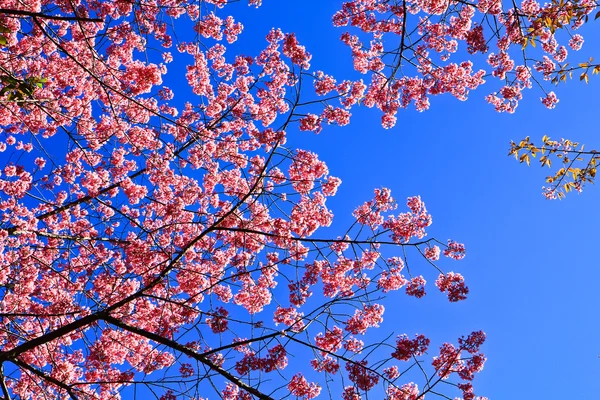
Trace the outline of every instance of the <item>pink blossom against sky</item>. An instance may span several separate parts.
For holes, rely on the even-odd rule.
[[[76,147],[65,132],[40,128],[44,135],[57,134],[43,150],[67,158],[67,165],[44,186],[59,205],[71,200],[51,190],[73,184],[81,196],[106,192],[117,197],[123,218],[102,228],[112,246],[126,243],[110,263],[97,260],[81,246],[63,259],[75,275],[93,271],[78,290],[102,299],[90,307],[95,310],[133,294],[162,265],[167,265],[164,294],[199,302],[198,315],[165,307],[155,319],[153,300],[135,302],[127,317],[166,338],[176,334],[180,343],[208,338],[189,347],[230,345],[227,354],[208,354],[213,367],[224,362],[251,385],[285,367],[285,383],[265,380],[259,390],[307,398],[323,396],[354,398],[354,390],[339,385],[327,389],[323,372],[343,374],[371,398],[384,398],[386,386],[376,384],[404,373],[403,363],[418,358],[445,378],[449,364],[464,381],[455,395],[470,394],[473,375],[476,394],[493,399],[597,398],[600,369],[600,325],[595,321],[599,302],[596,246],[598,190],[593,185],[561,202],[545,200],[540,189],[549,171],[524,167],[507,156],[510,140],[547,135],[587,143],[589,149],[599,144],[595,121],[600,93],[599,76],[592,76],[588,86],[576,78],[555,88],[545,79],[557,60],[583,61],[600,49],[594,22],[577,31],[583,36],[558,35],[562,48],[547,34],[530,54],[541,58],[544,50],[554,58],[536,64],[537,82],[521,64],[522,52],[501,40],[492,56],[480,30],[466,28],[475,9],[467,8],[450,23],[457,36],[466,34],[466,43],[443,39],[440,24],[423,27],[432,34],[423,41],[443,64],[438,68],[423,55],[413,54],[426,72],[421,79],[406,65],[389,91],[372,89],[371,80],[382,83],[381,49],[398,45],[398,24],[391,20],[383,25],[397,36],[361,46],[339,12],[341,2],[264,0],[259,10],[244,2],[230,4],[224,14],[202,11],[200,23],[174,22],[174,31],[212,45],[201,49],[190,43],[175,43],[170,52],[148,51],[148,62],[129,60],[142,54],[141,38],[106,47],[106,60],[120,76],[119,89],[139,97],[122,111],[126,118],[116,124],[95,114],[107,91],[88,91],[74,83],[56,90],[66,111],[88,109],[92,117],[76,126],[90,152]],[[194,381],[194,367],[184,355],[171,370],[155,371],[175,362],[175,352],[157,351],[107,315],[95,321],[106,331],[88,344],[75,340],[73,363],[85,363],[92,381],[121,375],[125,378],[174,374]],[[16,305],[19,290],[28,301],[55,302],[59,279],[47,273],[39,285],[36,267],[21,267],[15,252],[8,252],[16,271],[31,278],[13,292],[6,285],[3,290]],[[27,207],[37,205],[38,199],[26,197],[32,177],[10,159],[2,172],[7,179],[2,192],[21,199]],[[55,164],[51,156],[23,152],[34,147],[6,134],[6,154],[38,172]],[[388,296],[379,301],[370,293],[336,315],[325,312],[317,323],[309,313],[338,296],[349,296],[373,286]],[[82,232],[115,215],[115,210],[100,201],[92,216],[85,218],[88,205],[73,208],[73,231]],[[150,113],[142,106],[156,92],[162,113],[200,130],[165,124],[170,143],[152,129]],[[295,86],[279,53],[295,71],[311,67],[299,96],[310,93],[308,105],[293,104]],[[384,230],[392,246],[347,245],[356,228],[361,238]],[[36,114],[10,104],[31,125],[17,123],[5,112],[6,119],[33,137]],[[450,4],[444,0],[414,0],[420,8],[438,16]],[[306,323],[311,326],[313,349],[294,345]],[[66,361],[51,369],[67,381],[78,372]],[[255,330],[270,333],[261,343],[243,344],[243,330],[254,338]],[[406,384],[402,395],[398,388],[386,390],[391,399],[419,392],[416,385]],[[151,395],[140,386],[123,388],[123,399]],[[265,191],[250,198],[251,185],[263,181],[266,162],[269,166]],[[423,375],[415,368],[401,377],[402,383],[414,380],[423,389]],[[238,389],[219,380],[222,397],[234,398]],[[483,0],[478,6],[496,14],[500,2]],[[290,125],[282,120],[292,107],[303,110]],[[160,23],[147,48],[160,49]],[[200,394],[213,383],[203,380],[189,384]],[[243,198],[240,216],[224,210]],[[262,71],[265,81],[256,85],[248,70]],[[341,363],[334,352],[349,354],[357,363]],[[374,270],[380,252],[387,261],[385,271]],[[308,318],[283,333],[273,326],[287,327],[303,315]],[[40,92],[68,78],[55,72],[56,80],[40,88]],[[110,141],[127,144],[122,149],[102,148]],[[419,248],[401,246],[415,240],[428,241]],[[379,366],[385,377],[367,369],[386,358]],[[324,106],[318,99],[344,94]],[[304,237],[324,244],[317,252]],[[525,0],[525,9],[538,7],[534,1]],[[126,26],[110,35],[128,35]],[[209,129],[197,121],[214,119]],[[461,349],[470,359],[455,360]],[[85,266],[91,264],[111,264],[104,269]],[[143,209],[143,224],[133,224]],[[356,23],[368,31],[368,20]],[[118,344],[127,341],[132,352]],[[175,153],[186,159],[170,160]],[[283,261],[275,251],[287,253]]]
[[[600,304],[597,283],[600,278],[597,231],[600,221],[600,212],[597,206],[600,189],[591,184],[581,195],[573,194],[562,201],[548,201],[540,194],[545,178],[551,171],[534,164],[528,169],[507,156],[510,140],[519,140],[528,135],[533,137],[571,138],[597,150],[600,146],[597,124],[600,95],[600,79],[594,75],[587,86],[576,78],[556,87],[544,81],[546,89],[555,91],[560,101],[552,111],[545,108],[539,99],[546,96],[536,87],[526,90],[515,114],[499,114],[485,100],[491,89],[487,84],[471,92],[468,101],[461,102],[448,95],[432,98],[430,109],[420,114],[411,107],[398,113],[395,127],[389,131],[379,127],[379,112],[362,108],[352,109],[351,125],[342,128],[326,126],[319,135],[297,132],[288,135],[288,146],[296,145],[315,152],[326,162],[331,174],[342,178],[342,184],[329,204],[335,215],[334,225],[322,234],[347,225],[357,203],[371,199],[373,187],[389,187],[397,199],[419,194],[434,217],[428,236],[445,237],[449,235],[467,246],[467,257],[453,265],[448,259],[444,265],[461,272],[468,283],[470,292],[466,301],[450,303],[441,300],[446,296],[431,287],[438,276],[429,270],[424,274],[430,285],[428,294],[423,298],[392,297],[385,303],[386,313],[378,333],[406,332],[411,338],[423,332],[437,344],[446,338],[481,329],[488,335],[483,350],[489,360],[474,382],[477,394],[494,399],[549,399],[570,398],[595,399],[600,388],[600,326],[597,315]],[[333,75],[352,74],[349,50],[336,40],[344,30],[332,27],[329,20],[338,7],[334,2],[282,2],[265,0],[260,10],[241,8],[240,20],[245,26],[243,35],[258,38],[274,25],[293,33],[312,55],[311,66]],[[586,38],[578,57],[600,56],[600,38],[595,31],[597,24],[591,23],[578,31]],[[476,68],[485,67],[485,56],[472,55]]]

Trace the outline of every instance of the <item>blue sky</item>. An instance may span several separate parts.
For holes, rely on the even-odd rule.
[[[483,98],[499,86],[493,79],[471,94],[468,102],[460,102],[449,96],[433,98],[431,109],[421,114],[411,109],[399,111],[397,126],[390,130],[381,129],[377,110],[354,109],[351,125],[343,128],[326,127],[320,135],[292,132],[287,146],[313,150],[328,164],[331,174],[340,177],[343,183],[336,196],[329,203],[336,216],[335,228],[343,229],[351,220],[350,214],[355,207],[371,197],[373,188],[387,186],[401,203],[407,196],[420,195],[434,218],[429,234],[442,240],[453,238],[467,245],[467,257],[461,262],[441,261],[440,268],[462,272],[472,290],[467,301],[451,304],[433,287],[434,271],[422,270],[430,282],[429,295],[419,301],[400,294],[387,302],[386,319],[380,333],[427,333],[436,345],[481,328],[489,337],[483,349],[488,358],[485,369],[475,380],[476,393],[494,399],[596,399],[600,388],[600,326],[596,316],[600,303],[597,286],[600,275],[597,256],[598,188],[589,185],[581,195],[572,194],[562,201],[547,201],[541,194],[544,178],[551,171],[534,164],[529,169],[507,156],[510,140],[519,140],[528,135],[538,142],[544,134],[557,139],[564,137],[582,142],[591,148],[598,144],[596,128],[600,80],[595,76],[587,86],[575,79],[556,87],[546,84],[547,90],[554,90],[561,100],[555,110],[547,110],[538,99],[544,95],[538,88],[525,91],[523,100],[514,115],[498,114]],[[249,53],[262,45],[262,38],[271,27],[279,27],[285,32],[296,32],[299,40],[313,54],[312,67],[330,73],[352,73],[349,50],[337,40],[343,31],[331,26],[330,17],[338,8],[338,2],[306,1],[301,3],[264,0],[261,9],[245,8],[245,4],[231,8],[246,27],[239,44]],[[574,60],[583,60],[598,53],[599,45],[593,38],[597,23],[591,22],[581,30],[586,42]],[[476,67],[486,68],[483,57],[475,59]]]

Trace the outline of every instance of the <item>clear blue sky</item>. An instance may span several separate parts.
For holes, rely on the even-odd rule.
[[[399,201],[413,195],[421,195],[433,217],[430,235],[440,239],[453,238],[467,245],[467,257],[461,262],[442,261],[441,268],[463,273],[471,289],[469,300],[451,305],[431,284],[428,297],[418,300],[399,294],[387,303],[386,319],[381,329],[382,333],[428,334],[436,345],[481,328],[489,335],[484,350],[489,362],[474,382],[477,394],[500,400],[576,398],[586,400],[597,399],[600,391],[600,326],[597,315],[600,304],[597,230],[600,223],[598,208],[600,188],[590,186],[580,195],[572,194],[562,201],[546,201],[540,193],[549,170],[533,165],[528,168],[507,157],[510,140],[518,140],[528,135],[539,142],[544,133],[555,139],[566,137],[586,143],[589,148],[600,147],[596,131],[600,98],[600,77],[595,76],[587,86],[575,79],[557,87],[546,86],[558,94],[560,102],[555,110],[547,110],[538,99],[544,95],[539,89],[528,90],[515,115],[498,114],[484,100],[484,96],[498,88],[498,82],[492,80],[471,94],[468,102],[460,102],[449,96],[433,98],[431,109],[423,114],[409,109],[400,111],[395,129],[385,131],[380,127],[378,111],[355,109],[351,125],[343,128],[326,127],[320,135],[292,132],[288,144],[317,152],[328,164],[331,174],[342,178],[343,183],[336,197],[329,203],[336,216],[335,226],[341,230],[348,225],[352,209],[371,197],[373,188],[387,186]],[[246,8],[245,4],[232,6],[236,16],[246,27],[238,45],[250,54],[264,43],[262,39],[271,27],[279,27],[285,32],[296,32],[299,40],[313,54],[312,67],[333,74],[351,73],[350,51],[337,40],[343,31],[330,26],[331,16],[338,8],[338,1],[290,1],[264,0],[261,9]],[[598,23],[591,22],[581,31],[586,41],[576,60],[599,54]],[[436,275],[432,270],[422,269],[432,285]],[[483,57],[477,57],[475,65],[486,68]]]

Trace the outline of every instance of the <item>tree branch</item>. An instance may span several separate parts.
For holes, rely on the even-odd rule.
[[[412,243],[400,243],[392,241],[361,240],[344,239],[340,238],[336,239],[306,238],[279,235],[272,233],[243,228],[235,228],[217,226],[213,231],[219,231],[242,232],[244,233],[261,235],[269,237],[280,238],[294,241],[314,243],[324,243],[328,244],[337,243],[342,243],[354,245],[371,245],[375,244],[382,245],[405,246],[417,246],[427,244],[436,239],[432,238]]]
[[[106,322],[129,332],[136,334],[180,352],[202,363],[218,373],[234,384],[251,394],[263,400],[273,400],[273,398],[261,392],[257,389],[247,384],[236,377],[226,370],[214,363],[204,355],[199,353],[175,341],[145,330],[126,324],[115,317],[105,316],[102,319]]]
[[[17,359],[12,359],[11,362],[20,367],[47,381],[59,387],[67,392],[69,396],[72,400],[78,400],[78,398],[73,392],[72,387],[40,371],[21,361]]]
[[[66,16],[50,15],[42,13],[22,10],[6,9],[0,8],[0,13],[10,15],[27,16],[35,18],[47,19],[51,20],[70,21],[93,22],[103,22],[103,20],[99,18],[91,18],[74,16],[72,17]]]

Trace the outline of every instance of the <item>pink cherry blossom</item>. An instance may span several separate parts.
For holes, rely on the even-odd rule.
[[[441,274],[436,281],[436,285],[441,292],[446,292],[448,296],[449,301],[454,302],[466,299],[466,296],[469,292],[469,288],[465,286],[464,279],[461,274],[459,274],[452,272],[445,274]]]
[[[396,343],[396,350],[392,353],[392,357],[402,361],[407,361],[416,356],[421,356],[426,352],[428,347],[431,341],[423,335],[416,335],[416,338],[411,340],[406,335],[402,335],[397,338]]]
[[[349,379],[355,384],[358,389],[363,391],[367,391],[374,387],[379,381],[379,376],[365,367],[369,363],[366,361],[361,361],[359,362],[352,362],[346,363],[346,369],[349,373]]]
[[[397,112],[410,106],[421,112],[437,105],[433,97],[445,95],[464,101],[485,83],[489,102],[500,111],[513,112],[528,89],[539,90],[533,83],[552,80],[575,51],[584,41],[577,32],[566,38],[538,21],[563,19],[574,11],[526,0],[519,10],[507,9],[497,0],[461,3],[438,0],[418,0],[405,3],[373,0],[342,0],[332,20],[348,53],[348,74],[333,74],[322,60],[314,60],[301,35],[274,28],[263,38],[248,35],[228,0],[208,0],[203,4],[173,1],[5,1],[2,6],[0,141],[0,211],[4,222],[0,231],[0,276],[2,320],[10,328],[0,332],[0,352],[13,368],[5,378],[5,398],[123,399],[139,385],[151,387],[158,399],[179,399],[184,385],[230,400],[291,397],[312,399],[331,386],[330,396],[356,400],[377,389],[389,399],[419,399],[443,377],[458,380],[443,396],[475,397],[471,381],[484,364],[482,331],[442,345],[438,356],[426,362],[429,338],[400,335],[386,343],[371,332],[384,324],[381,296],[411,302],[397,292],[403,287],[409,296],[423,297],[427,279],[450,262],[439,257],[464,258],[465,246],[450,240],[445,248],[429,234],[433,219],[419,195],[399,204],[387,188],[379,188],[357,205],[347,228],[335,225],[331,199],[342,186],[321,156],[302,146],[304,131],[325,134],[330,125],[347,126],[360,113],[357,107],[373,108],[385,129],[403,121]],[[435,283],[454,302],[468,294],[463,276],[443,271]],[[419,363],[430,382],[421,392],[399,366],[400,360]],[[575,30],[597,5],[585,0],[569,24]],[[523,52],[524,36],[540,45],[523,66],[513,54]],[[558,101],[551,91],[542,102],[550,108]],[[495,20],[496,31],[480,21]],[[248,0],[247,5],[259,7],[261,0]],[[320,65],[323,71],[311,71],[311,63]]]
[[[406,287],[406,293],[411,296],[418,298],[425,296],[425,288],[426,280],[422,276],[418,276],[411,279],[408,283]]]
[[[559,101],[555,93],[554,92],[550,92],[543,98],[541,98],[542,103],[549,109],[553,109]]]
[[[314,383],[310,383],[300,374],[295,374],[288,385],[288,389],[293,395],[301,398],[310,399],[317,397],[321,391],[321,387]]]

